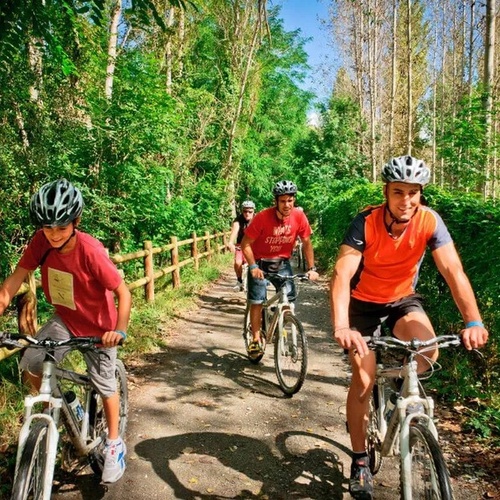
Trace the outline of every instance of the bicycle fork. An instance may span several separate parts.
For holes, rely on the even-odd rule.
[[[59,436],[56,421],[50,414],[41,413],[31,414],[33,405],[37,403],[48,403],[53,410],[56,418],[58,418],[62,403],[61,399],[54,397],[50,394],[40,394],[36,396],[29,395],[25,397],[25,409],[24,422],[19,435],[18,449],[17,451],[14,484],[18,473],[22,454],[34,421],[41,421],[43,420],[47,422],[47,429],[45,449],[45,458],[43,500],[50,500],[54,470],[56,461]]]

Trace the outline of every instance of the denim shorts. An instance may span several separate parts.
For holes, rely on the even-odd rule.
[[[402,298],[394,302],[381,304],[369,302],[365,302],[351,297],[349,311],[350,327],[360,332],[364,336],[380,336],[383,322],[391,332],[396,322],[409,313],[415,311],[425,314],[422,302],[422,296],[418,294],[413,294]]]
[[[274,285],[276,290],[279,284],[277,280],[273,280],[272,276],[267,279],[254,279],[250,271],[248,274],[248,291],[247,300],[249,304],[261,304],[267,299],[267,286],[270,281]],[[291,276],[293,275],[292,267],[288,259],[262,259],[256,262],[260,268],[265,273],[278,273],[282,275]],[[285,287],[289,301],[293,302],[296,297],[296,291],[295,284],[292,280],[285,282]]]
[[[116,346],[111,348],[99,348],[100,355],[95,351],[90,350],[82,353],[86,363],[90,379],[92,384],[96,390],[102,397],[107,398],[113,396],[117,390],[115,374]],[[20,362],[20,368],[35,375],[41,375],[46,351],[43,349],[27,347]],[[56,340],[63,340],[73,337],[59,316],[53,316],[40,330],[36,337],[38,339],[43,339],[49,337]],[[59,363],[72,348],[70,347],[61,347],[56,349],[54,355]]]

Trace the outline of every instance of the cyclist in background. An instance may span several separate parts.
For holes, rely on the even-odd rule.
[[[260,336],[261,328],[262,305],[266,298],[267,282],[264,278],[264,272],[278,272],[283,275],[293,275],[290,259],[297,237],[301,238],[308,267],[307,276],[312,280],[316,280],[318,276],[314,262],[314,253],[310,237],[312,230],[304,212],[294,207],[298,187],[291,181],[285,180],[277,182],[273,189],[274,203],[273,207],[263,210],[256,215],[246,230],[240,247],[248,264],[249,275],[247,300],[250,305],[250,319],[253,337],[253,341],[248,348],[249,356],[257,356],[262,353],[262,349]],[[288,298],[293,301],[296,295],[294,283],[290,281],[286,283]]]
[[[250,200],[246,200],[241,205],[241,212],[234,220],[232,224],[228,245],[231,252],[234,252],[234,269],[237,279],[237,285],[235,286],[235,290],[243,291],[242,274],[244,258],[240,245],[246,228],[254,216],[255,212],[255,203]]]
[[[422,192],[430,177],[430,172],[423,161],[409,156],[402,156],[390,160],[382,169],[385,203],[379,206],[367,208],[354,218],[340,248],[330,285],[330,302],[334,338],[344,350],[348,350],[352,368],[352,378],[347,399],[347,421],[352,447],[352,460],[349,490],[353,498],[372,499],[373,483],[366,450],[366,426],[370,399],[376,373],[375,355],[368,348],[363,336],[380,335],[381,324],[385,322],[395,337],[407,341],[416,338],[426,340],[435,337],[433,328],[423,308],[421,295],[414,293],[419,270],[426,247],[430,249],[438,269],[445,279],[465,323],[462,333],[463,343],[467,349],[480,348],[486,343],[489,335],[482,322],[474,294],[450,235],[442,219],[434,210],[422,205]],[[430,367],[420,360],[419,371],[424,371]],[[438,358],[437,349],[429,356],[434,360]]]
[[[115,373],[116,345],[125,338],[131,307],[131,295],[117,269],[109,258],[103,245],[91,236],[77,230],[83,209],[83,199],[80,191],[64,178],[44,185],[31,199],[30,214],[39,229],[29,243],[13,273],[6,279],[0,288],[0,315],[5,310],[27,277],[29,272],[41,267],[42,287],[48,302],[54,306],[55,314],[42,328],[36,337],[41,339],[48,337],[61,340],[74,336],[95,336],[102,337],[104,356],[91,351],[84,354],[92,384],[102,397],[108,426],[102,482],[109,483],[117,481],[124,474],[126,447],[118,432],[119,424],[119,397],[116,386]],[[35,348],[27,348],[19,364],[24,371],[24,378],[35,390],[40,388],[44,352]],[[56,357],[59,362],[67,351],[65,347],[56,351]]]

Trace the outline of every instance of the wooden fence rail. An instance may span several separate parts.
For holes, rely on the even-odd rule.
[[[201,259],[211,260],[212,255],[227,251],[230,232],[218,232],[211,234],[207,230],[203,236],[199,236],[195,233],[188,239],[180,240],[175,236],[171,236],[171,243],[154,248],[151,241],[145,241],[143,249],[138,251],[125,254],[115,254],[109,257],[117,265],[135,260],[142,259],[143,265],[143,277],[126,284],[130,290],[144,288],[146,302],[153,302],[155,297],[155,281],[162,277],[171,274],[173,288],[181,287],[181,279],[180,268],[192,264],[195,270],[199,270],[199,264]],[[30,273],[28,280],[21,288],[17,294],[18,298],[18,327],[21,332],[33,332],[37,331],[36,296],[36,288],[41,286],[40,282],[34,278],[34,274]],[[153,257],[158,254],[167,254],[170,265],[156,270]],[[180,254],[187,257],[180,260]],[[187,251],[179,251],[187,246]]]

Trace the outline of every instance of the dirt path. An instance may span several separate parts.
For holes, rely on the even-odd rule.
[[[229,272],[212,287],[199,297],[199,307],[178,320],[166,351],[146,356],[137,366],[128,366],[130,374],[130,406],[128,436],[128,469],[123,479],[108,488],[96,483],[90,474],[81,476],[76,487],[64,486],[54,498],[65,499],[73,498],[121,500],[156,499],[319,499],[347,499],[348,452],[349,446],[344,424],[346,389],[348,381],[347,367],[338,348],[330,339],[330,325],[325,282],[302,284],[297,313],[305,326],[309,342],[309,367],[307,379],[301,391],[292,398],[285,398],[277,385],[271,350],[267,350],[262,363],[257,366],[250,364],[244,355],[241,328],[244,305],[243,294],[232,291],[233,275]],[[376,479],[376,498],[386,500],[398,499],[397,464],[387,460]],[[457,500],[482,499],[481,484],[453,480]]]

